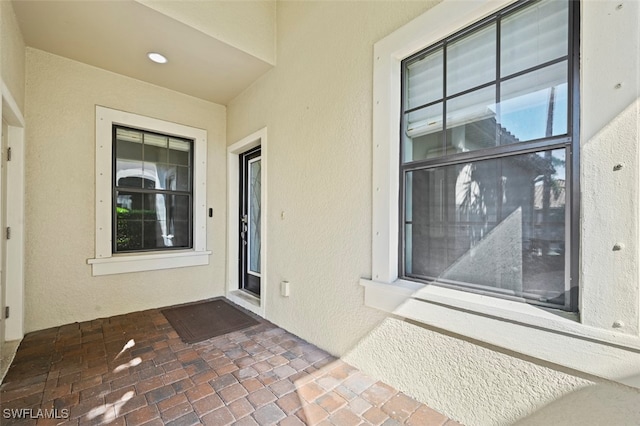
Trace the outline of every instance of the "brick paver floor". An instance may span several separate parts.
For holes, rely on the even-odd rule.
[[[393,388],[368,376],[324,351],[264,320],[250,328],[194,344],[184,344],[158,308],[114,317],[67,325],[28,334],[21,343],[13,363],[0,389],[0,424],[75,425],[111,424],[132,426],[139,425],[300,425],[304,424],[333,425],[458,425],[451,420]]]

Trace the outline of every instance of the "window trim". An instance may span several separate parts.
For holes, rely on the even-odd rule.
[[[208,265],[210,252],[206,246],[206,183],[207,161],[207,134],[205,130],[96,105],[95,170],[95,214],[96,220],[95,249],[95,258],[86,261],[92,266],[92,275],[95,276],[203,265]],[[113,169],[112,130],[114,124],[190,139],[194,141],[193,186],[193,248],[180,250],[114,254],[112,250],[113,227],[112,216],[112,195]]]
[[[445,0],[374,45],[372,169],[372,274],[359,280],[364,289],[364,304],[395,316],[513,351],[532,357],[638,388],[640,383],[637,367],[640,363],[640,337],[634,333],[619,332],[609,324],[586,325],[593,323],[598,303],[593,298],[597,291],[582,292],[584,286],[606,285],[598,282],[581,283],[580,307],[582,317],[591,318],[585,322],[574,314],[432,285],[424,285],[398,278],[399,211],[399,150],[401,90],[401,61],[438,41],[511,4],[514,0],[482,0],[471,2]],[[594,32],[601,7],[597,4],[581,1],[581,33],[584,38],[586,24]],[[596,105],[586,105],[581,101],[581,129],[574,129],[574,134],[589,127],[588,118],[598,113]],[[585,53],[584,39],[579,47],[584,61],[597,54],[597,44],[591,45]],[[576,179],[580,174],[577,166],[571,171]],[[585,87],[584,76],[588,74],[581,70],[581,85]],[[578,194],[574,192],[572,202],[579,204]],[[586,3],[589,7],[589,17],[585,17]],[[594,34],[588,39],[593,43],[598,34]],[[592,77],[588,83],[597,84]]]

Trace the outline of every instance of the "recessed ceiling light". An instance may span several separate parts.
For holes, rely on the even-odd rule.
[[[162,64],[167,63],[168,61],[166,57],[159,53],[153,52],[149,52],[147,55],[150,60],[157,63]]]

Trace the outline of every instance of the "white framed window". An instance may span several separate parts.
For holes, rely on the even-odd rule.
[[[207,134],[204,130],[100,106],[96,106],[96,233],[95,259],[89,259],[93,276],[202,265],[208,264],[210,252],[206,250],[206,184]]]
[[[402,61],[402,84],[400,162],[400,251],[399,274],[402,278],[576,312],[578,299],[577,256],[577,209],[578,178],[574,172],[578,166],[578,103],[577,37],[580,31],[574,19],[579,3],[566,1],[544,0],[519,2],[453,34]]]
[[[410,171],[412,162],[433,170],[429,173],[445,175],[450,164],[478,161],[491,161],[491,155],[474,157],[480,151],[470,149],[451,152],[453,162],[442,161],[447,153],[446,137],[434,142],[427,136],[438,132],[445,133],[447,117],[455,126],[480,121],[483,114],[447,114],[446,110],[430,115],[429,107],[457,98],[446,99],[446,93],[416,92],[423,97],[409,108],[402,103],[409,99],[403,95],[403,65],[429,68],[423,60],[437,51],[437,43],[448,40],[501,11],[525,3],[506,0],[464,2],[446,0],[378,42],[374,45],[373,146],[372,270],[370,278],[360,279],[365,291],[365,304],[386,312],[553,363],[640,388],[637,366],[640,362],[640,339],[636,330],[639,310],[619,310],[620,302],[629,298],[624,288],[607,287],[607,298],[599,297],[606,282],[593,280],[580,283],[580,298],[566,310],[549,308],[545,303],[533,304],[507,298],[498,298],[483,291],[470,291],[462,286],[437,285],[427,280],[412,278],[406,267],[415,268],[415,264],[406,262],[406,240],[401,229],[406,223],[405,188],[410,187],[400,178]],[[600,38],[617,28],[603,26],[599,18],[608,6],[598,2],[571,2],[580,9],[575,22],[581,26],[580,51],[583,63],[592,67],[581,71],[581,83],[591,102],[577,98],[580,107],[566,114],[580,113],[580,128],[572,128],[574,138],[600,115],[602,106],[591,93],[605,92],[601,82],[590,72],[596,67],[603,48]],[[553,157],[557,150],[567,151],[579,148],[566,139],[567,129],[556,134],[552,126],[552,136],[532,139],[508,148],[494,146],[483,152],[506,158],[550,150]],[[496,85],[500,78],[494,75],[483,82],[464,82],[463,76],[454,82],[457,97]],[[572,288],[571,278],[580,275],[579,260],[565,263],[563,287]],[[512,76],[513,81],[536,70],[537,65],[526,65]],[[411,153],[407,139],[423,138],[417,152]],[[410,117],[412,106],[428,113],[421,119]],[[579,241],[573,230],[565,235],[565,240]],[[608,320],[602,312],[612,313],[622,321]],[[574,156],[573,173],[578,173],[578,157]],[[528,144],[530,149],[518,154],[515,150]],[[504,185],[504,176],[499,176],[495,185]],[[554,61],[542,60],[540,70]],[[624,55],[623,47],[615,49],[616,55]],[[401,153],[411,160],[401,163]],[[501,98],[494,94],[494,106]],[[580,217],[571,217],[575,221],[585,220]],[[593,250],[594,240],[586,249]],[[564,300],[557,307],[567,307]],[[533,208],[536,203],[534,185]],[[514,151],[506,155],[503,149]],[[433,193],[438,194],[435,183]]]

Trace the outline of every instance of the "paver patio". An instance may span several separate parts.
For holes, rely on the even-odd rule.
[[[250,328],[194,344],[184,344],[158,308],[145,311],[53,328],[28,334],[21,343],[13,363],[0,389],[1,424],[76,425],[112,424],[117,425],[274,425],[327,425],[394,424],[451,426],[459,424],[387,385],[369,377],[350,365],[307,342],[264,320]]]

